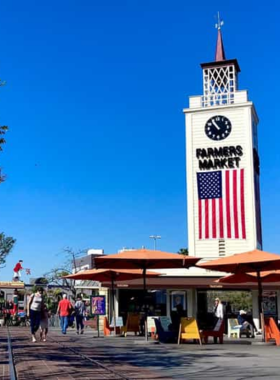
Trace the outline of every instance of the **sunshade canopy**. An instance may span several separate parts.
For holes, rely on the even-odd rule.
[[[122,270],[106,269],[90,269],[92,270],[87,270],[79,272],[78,273],[66,276],[63,278],[67,278],[77,280],[90,280],[102,282],[115,281],[123,281],[135,279],[143,277],[143,271],[139,269]],[[157,273],[148,271],[146,274],[149,278],[149,276],[156,277],[160,275]]]
[[[257,283],[258,281],[256,273],[236,273],[238,274],[233,274],[225,276],[215,281],[216,282],[229,284],[248,283],[248,282]],[[262,283],[267,283],[280,282],[280,270],[275,270],[277,271],[267,271],[260,273],[260,276]]]
[[[231,284],[246,283],[250,282],[254,283],[257,282],[257,278],[256,275],[252,275],[244,273],[240,273],[238,274],[233,274],[225,276],[215,281],[215,282],[222,283]]]
[[[280,269],[280,255],[266,252],[258,250],[253,250],[253,251],[237,254],[226,257],[220,259],[214,260],[199,264],[196,265],[201,268],[233,273],[242,273],[259,272]]]
[[[144,269],[156,269],[179,268],[188,268],[195,265],[201,258],[191,257],[179,254],[163,252],[161,251],[155,250],[139,249],[141,250],[125,251],[120,253],[97,257],[95,259],[95,264],[97,268],[131,269],[135,268]]]

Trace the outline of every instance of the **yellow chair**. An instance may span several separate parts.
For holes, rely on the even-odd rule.
[[[199,341],[200,345],[202,345],[201,337],[200,332],[198,328],[197,322],[195,318],[181,318],[178,339],[178,344],[180,344],[182,339],[183,340],[192,340]]]
[[[139,314],[129,313],[128,314],[125,326],[124,325],[121,329],[121,333],[125,336],[127,336],[127,333],[130,332],[134,332],[135,334],[139,333],[140,320],[140,316]]]

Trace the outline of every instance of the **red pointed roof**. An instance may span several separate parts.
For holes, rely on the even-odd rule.
[[[222,34],[220,28],[218,28],[217,44],[216,45],[215,61],[217,62],[226,60],[224,48],[223,43]]]

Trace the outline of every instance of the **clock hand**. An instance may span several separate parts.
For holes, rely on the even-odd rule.
[[[216,120],[212,120],[212,122],[217,129],[220,130],[220,128],[215,121]]]

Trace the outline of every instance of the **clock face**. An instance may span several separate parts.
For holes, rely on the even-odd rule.
[[[231,122],[226,117],[218,115],[219,116],[214,116],[209,119],[205,125],[205,132],[208,137],[213,140],[217,141],[222,140],[226,138],[230,135],[232,127]]]

